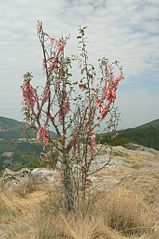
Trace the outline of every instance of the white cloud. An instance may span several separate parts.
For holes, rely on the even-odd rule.
[[[21,99],[19,99],[20,91],[19,87],[22,82],[22,75],[27,71],[31,71],[39,77],[41,68],[41,57],[40,46],[36,34],[36,23],[37,19],[42,20],[47,31],[57,37],[63,34],[71,34],[71,39],[68,45],[70,51],[75,49],[76,42],[74,42],[77,33],[77,29],[80,25],[88,27],[87,33],[88,39],[88,50],[90,57],[90,61],[95,62],[95,59],[105,56],[113,60],[118,58],[124,67],[124,72],[127,79],[127,83],[133,87],[135,81],[140,87],[141,77],[148,75],[151,77],[152,82],[158,82],[159,68],[158,69],[159,55],[159,46],[158,48],[159,36],[158,26],[159,20],[159,4],[158,0],[147,0],[143,1],[133,0],[122,0],[118,1],[114,0],[58,0],[60,1],[52,0],[45,1],[35,0],[7,0],[0,2],[0,50],[1,54],[0,63],[0,81],[1,85],[0,92],[0,101],[3,106],[0,109],[0,115],[8,115],[12,108],[14,118],[19,118],[20,113],[16,111],[20,105]],[[145,110],[144,118],[149,118],[148,112]],[[4,111],[4,105],[8,102],[8,109]],[[152,92],[151,99],[157,100]],[[124,108],[128,113],[129,107]],[[155,108],[152,108],[153,112],[157,112]],[[127,97],[132,99],[128,92]],[[135,115],[130,118],[135,120]],[[135,104],[139,105],[135,100]]]
[[[158,107],[157,102],[159,102],[159,95],[150,91],[146,90],[136,90],[136,92],[120,92],[118,95],[118,99],[116,103],[118,106],[120,110],[118,111],[121,113],[121,117],[120,128],[131,127],[135,127],[158,118]]]

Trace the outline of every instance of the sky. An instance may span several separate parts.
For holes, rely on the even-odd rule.
[[[112,60],[119,60],[122,66],[125,79],[122,81],[118,89],[116,105],[119,109],[121,115],[120,128],[128,128],[137,126],[155,119],[159,118],[159,19],[159,0],[58,0],[49,0],[45,1],[35,0],[0,0],[0,116],[10,117],[19,120],[23,120],[23,113],[21,112],[22,102],[21,91],[20,86],[22,85],[24,73],[28,71],[33,73],[34,77],[33,85],[35,85],[42,81],[44,77],[42,70],[42,56],[40,46],[36,32],[36,24],[38,19],[42,21],[46,32],[55,37],[61,37],[61,35],[71,36],[68,45],[68,52],[75,53],[77,44],[76,38],[79,26],[87,26],[87,45],[89,57],[89,61],[93,63],[103,56]]]

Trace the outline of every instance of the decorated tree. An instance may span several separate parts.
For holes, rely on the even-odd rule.
[[[38,37],[41,45],[43,56],[43,67],[45,74],[45,84],[41,87],[33,87],[32,83],[33,77],[31,73],[24,74],[24,82],[22,86],[24,119],[33,127],[37,130],[37,139],[42,141],[46,150],[50,153],[55,168],[59,170],[62,180],[62,184],[65,197],[66,208],[70,211],[73,210],[80,200],[84,201],[86,196],[86,189],[89,182],[89,177],[93,172],[90,170],[91,164],[94,161],[97,154],[96,145],[96,131],[100,126],[102,122],[108,118],[112,123],[114,108],[114,104],[116,97],[116,92],[118,85],[122,78],[122,70],[117,61],[111,63],[104,57],[98,61],[100,73],[97,77],[94,66],[88,62],[88,57],[86,47],[85,28],[80,28],[77,38],[79,42],[80,52],[78,56],[65,57],[65,50],[69,37],[56,39],[47,34],[44,30],[41,22],[38,22],[37,29]],[[73,61],[78,63],[79,67],[78,77],[74,80],[71,73],[71,67]],[[57,136],[56,140],[52,138],[51,130],[53,130]]]

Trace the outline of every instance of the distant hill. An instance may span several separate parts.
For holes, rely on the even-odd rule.
[[[38,167],[43,166],[45,162],[40,161],[40,154],[43,150],[43,145],[36,142],[35,138],[35,134],[32,130],[26,131],[24,130],[25,124],[24,122],[20,122],[13,119],[6,118],[4,117],[0,117],[0,171],[7,167],[14,170],[17,170],[23,167],[30,165],[30,167]],[[124,145],[131,142],[139,144],[147,147],[151,147],[155,149],[159,150],[159,119],[147,123],[139,126],[135,128],[131,128],[123,130],[118,131],[117,137],[112,141],[113,145]],[[104,143],[110,143],[110,134],[103,133],[97,135],[97,142]],[[51,135],[55,138],[57,134],[53,133]],[[27,136],[29,134],[31,140],[27,140]]]
[[[1,170],[7,167],[16,170],[27,165],[33,166],[37,165],[38,167],[41,162],[39,162],[40,154],[43,150],[43,145],[39,143],[37,143],[35,139],[36,137],[36,132],[35,132],[31,129],[26,129],[26,125],[24,122],[20,122],[16,120],[0,116],[0,170]],[[53,138],[56,138],[56,134],[52,132],[51,133]]]
[[[35,132],[31,129],[27,128],[25,123],[24,122],[20,122],[16,120],[0,116],[0,138],[5,139],[16,139],[29,137],[32,138],[36,138],[36,132]],[[53,132],[51,132],[52,138],[56,138],[56,134]]]
[[[12,139],[25,138],[26,136],[26,132],[24,132],[25,123],[21,122],[18,121],[13,119],[2,117],[0,117],[0,138],[7,139]],[[35,137],[33,134],[33,133],[32,131],[32,136]]]
[[[150,122],[146,123],[135,128],[135,129],[139,129],[144,128],[152,127],[156,129],[158,129],[159,127],[159,119],[155,119],[157,120],[154,120]]]
[[[0,116],[0,130],[4,131],[5,130],[12,128],[22,127],[24,124],[23,122],[20,122],[16,120]]]
[[[117,136],[113,141],[112,143],[115,145],[124,145],[131,142],[132,143],[134,143],[139,144],[144,146],[153,148],[159,150],[159,119],[156,119],[156,120],[146,123],[137,127],[118,131],[118,135]],[[102,143],[109,143],[110,141],[110,135],[106,134],[102,133],[104,134],[98,134],[97,139]]]

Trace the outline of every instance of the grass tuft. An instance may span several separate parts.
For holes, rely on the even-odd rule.
[[[152,213],[148,206],[143,202],[141,198],[132,191],[128,190],[123,187],[119,187],[107,193],[103,193],[96,201],[94,205],[94,215],[97,216],[98,214],[102,215],[105,224],[114,229],[118,231],[120,231],[126,235],[138,233],[138,234],[143,233],[146,231],[151,231],[154,225],[154,219],[152,215]]]

